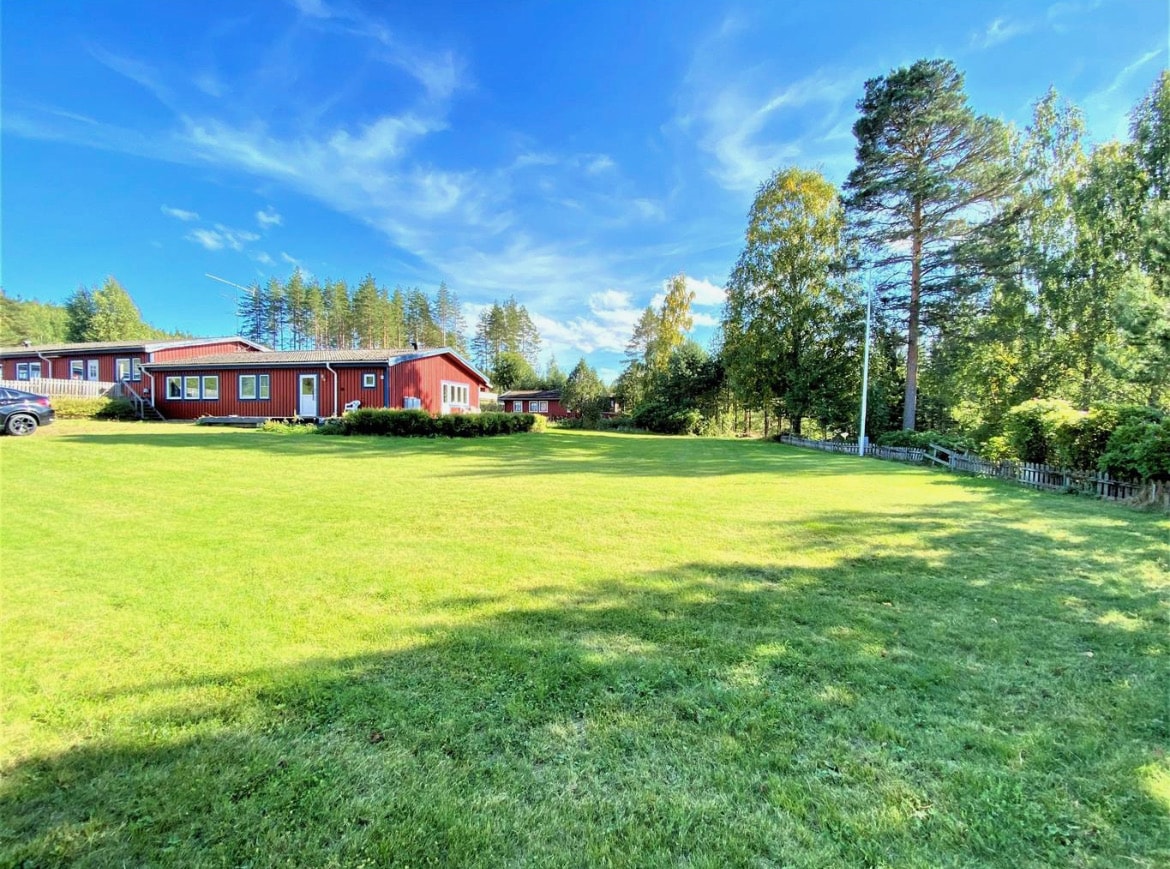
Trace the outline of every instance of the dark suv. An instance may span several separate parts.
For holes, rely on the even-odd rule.
[[[53,422],[55,414],[48,397],[11,388],[0,387],[0,430],[8,434],[19,436],[33,434],[40,425],[47,425]]]

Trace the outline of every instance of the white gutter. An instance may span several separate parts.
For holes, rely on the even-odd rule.
[[[48,372],[47,379],[53,379],[52,366],[52,359],[43,355],[40,351],[36,351],[36,355],[41,359],[47,363],[48,368]]]
[[[341,415],[337,413],[338,407],[338,376],[336,371],[332,369],[329,362],[325,360],[324,367],[333,375],[334,387],[333,393],[334,403],[332,416],[337,417]]]

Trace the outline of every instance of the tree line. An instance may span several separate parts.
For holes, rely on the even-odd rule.
[[[80,287],[62,305],[9,297],[0,290],[0,346],[15,346],[27,341],[32,344],[41,344],[178,338],[189,337],[187,333],[162,330],[146,323],[130,295],[112,275],[101,284],[92,288]]]
[[[856,435],[867,294],[874,304],[867,432],[924,429],[962,432],[981,444],[1001,434],[1008,410],[1033,398],[1064,400],[1083,411],[1107,402],[1167,407],[1170,372],[1170,73],[1164,72],[1131,113],[1128,140],[1089,147],[1080,110],[1052,90],[1036,102],[1031,121],[1022,131],[976,112],[968,102],[961,73],[947,60],[926,60],[865,83],[854,128],[857,161],[840,191],[816,171],[784,166],[761,184],[749,213],[744,245],[731,273],[718,336],[709,352],[681,339],[675,325],[685,322],[690,301],[673,290],[660,310],[647,309],[631,337],[626,366],[614,389],[629,410],[663,430],[710,430],[778,419],[795,434],[811,422],[821,434]]]

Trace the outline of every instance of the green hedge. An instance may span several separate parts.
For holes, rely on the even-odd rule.
[[[882,433],[876,440],[877,446],[928,449],[931,443],[951,450],[974,451],[975,447],[974,441],[966,437],[948,434],[930,430],[918,431],[901,430]]]
[[[1116,476],[1163,481],[1170,480],[1170,417],[1165,417],[1158,422],[1137,418],[1123,423],[1114,430],[1108,440],[1107,448],[1098,461],[1098,468]]]
[[[79,397],[57,396],[50,399],[56,419],[102,419],[133,420],[138,418],[131,402],[125,398]]]
[[[400,437],[441,437],[464,438],[500,435],[543,430],[543,418],[533,414],[501,413],[462,414],[433,417],[421,410],[359,409],[321,427],[320,432],[324,434],[393,436]]]

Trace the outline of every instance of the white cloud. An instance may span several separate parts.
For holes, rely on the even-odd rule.
[[[686,287],[695,293],[693,304],[697,306],[709,307],[722,306],[727,298],[725,289],[714,284],[707,280],[701,280],[686,276]]]
[[[258,239],[260,235],[247,231],[235,230],[220,224],[216,224],[214,230],[204,229],[196,229],[187,234],[186,238],[212,251],[226,249],[230,249],[238,252],[243,251],[247,243]]]
[[[296,267],[301,267],[301,262],[286,252],[281,252],[280,256],[282,260],[288,264],[292,265]]]
[[[252,254],[252,256],[256,261],[266,265],[270,265],[274,264],[274,260],[267,252],[261,251],[257,251]]]
[[[614,169],[616,165],[613,159],[609,155],[601,154],[595,156],[586,163],[585,167],[585,171],[592,175],[600,174]]]
[[[984,31],[973,34],[970,41],[972,46],[984,49],[990,48],[1008,41],[1031,30],[1031,26],[1019,21],[1010,21],[1002,17],[996,17],[987,27]]]
[[[322,0],[291,0],[292,5],[303,15],[307,17],[325,19],[332,17],[333,13]]]
[[[199,219],[199,215],[195,212],[163,205],[160,210],[166,215],[185,222],[191,222]]]
[[[255,216],[257,221],[261,228],[266,229],[272,226],[278,226],[282,224],[284,218],[270,205],[267,209],[256,212]]]
[[[1125,95],[1132,90],[1130,83],[1138,72],[1149,65],[1164,53],[1165,49],[1156,47],[1139,55],[1119,72],[1108,85],[1089,94],[1083,101],[1086,115],[1112,137],[1124,139],[1128,131],[1128,117],[1133,101]]]
[[[720,319],[712,315],[700,312],[692,312],[692,316],[693,326],[698,327],[717,327],[720,323]]]

